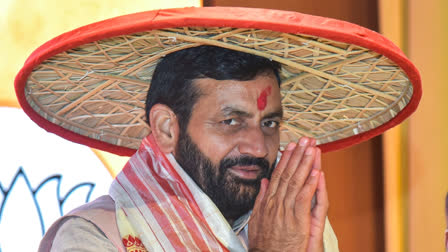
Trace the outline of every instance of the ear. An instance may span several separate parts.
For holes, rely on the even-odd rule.
[[[168,106],[161,104],[155,104],[150,111],[149,118],[151,127],[151,131],[158,145],[162,152],[167,153],[173,153],[175,150],[178,141],[179,129],[178,121],[176,116],[172,110]]]

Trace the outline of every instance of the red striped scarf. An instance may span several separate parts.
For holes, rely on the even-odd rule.
[[[116,178],[111,186],[110,193],[116,204],[117,220],[120,234],[128,251],[245,251],[245,244],[243,245],[228,223],[214,204],[182,169],[171,154],[166,155],[160,151],[151,134],[142,141],[140,148],[130,159],[121,172]]]

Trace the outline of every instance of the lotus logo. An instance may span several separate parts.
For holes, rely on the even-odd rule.
[[[41,229],[41,234],[42,236],[54,220],[53,218],[49,219],[45,212],[53,210],[53,211],[57,210],[61,216],[67,213],[67,209],[64,209],[65,202],[76,201],[75,204],[88,202],[93,189],[95,185],[87,182],[79,184],[70,189],[67,194],[61,196],[60,187],[62,176],[60,175],[55,175],[47,178],[39,184],[36,188],[32,188],[29,179],[21,167],[19,169],[9,187],[7,189],[0,183],[0,189],[2,193],[2,200],[0,204],[0,228],[3,219],[13,220],[18,215],[16,214],[17,210],[25,211],[29,214],[38,216],[39,222]],[[22,195],[28,191],[29,195]],[[16,195],[20,195],[23,197],[13,197]],[[41,203],[38,199],[43,199]],[[78,202],[80,198],[83,202]],[[35,210],[35,214],[31,212]]]
[[[0,123],[0,252],[21,251],[36,251],[44,233],[56,219],[84,203],[107,193],[112,178],[103,164],[90,148],[72,143],[44,131],[28,119],[20,109],[0,107],[0,118],[8,118],[8,123]]]

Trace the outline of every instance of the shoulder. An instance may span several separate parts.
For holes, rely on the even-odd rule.
[[[112,243],[100,229],[93,223],[81,217],[75,216],[67,216],[62,222],[54,238],[51,251],[80,251],[78,250],[87,251],[118,251]]]
[[[114,202],[110,196],[103,196],[95,200],[79,207],[57,220],[47,231],[40,244],[39,252],[58,251],[65,251],[70,250],[69,246],[73,243],[73,246],[80,246],[84,247],[83,243],[91,245],[96,244],[102,246],[106,243],[111,244],[115,249],[111,251],[124,251],[123,246],[116,222],[115,206]],[[86,240],[84,243],[78,241]],[[68,239],[72,241],[68,243]],[[86,248],[86,251],[91,251]]]

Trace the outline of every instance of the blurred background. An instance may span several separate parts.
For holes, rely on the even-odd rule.
[[[338,237],[340,251],[443,251],[446,225],[444,215],[445,195],[448,191],[448,126],[448,85],[445,84],[448,78],[448,0],[287,0],[279,1],[257,0],[155,0],[151,1],[135,0],[130,1],[110,0],[1,0],[0,8],[0,112],[0,251],[35,251],[43,233],[55,219],[75,206],[107,192],[109,183],[128,159],[119,157],[62,140],[41,130],[26,118],[21,110],[15,97],[13,85],[14,77],[32,51],[45,42],[62,33],[86,24],[120,15],[153,9],[192,6],[233,6],[267,8],[295,11],[344,20],[378,31],[397,44],[421,71],[423,87],[423,97],[417,112],[401,125],[367,142],[340,151],[324,154],[324,164],[330,195],[329,218]]]

